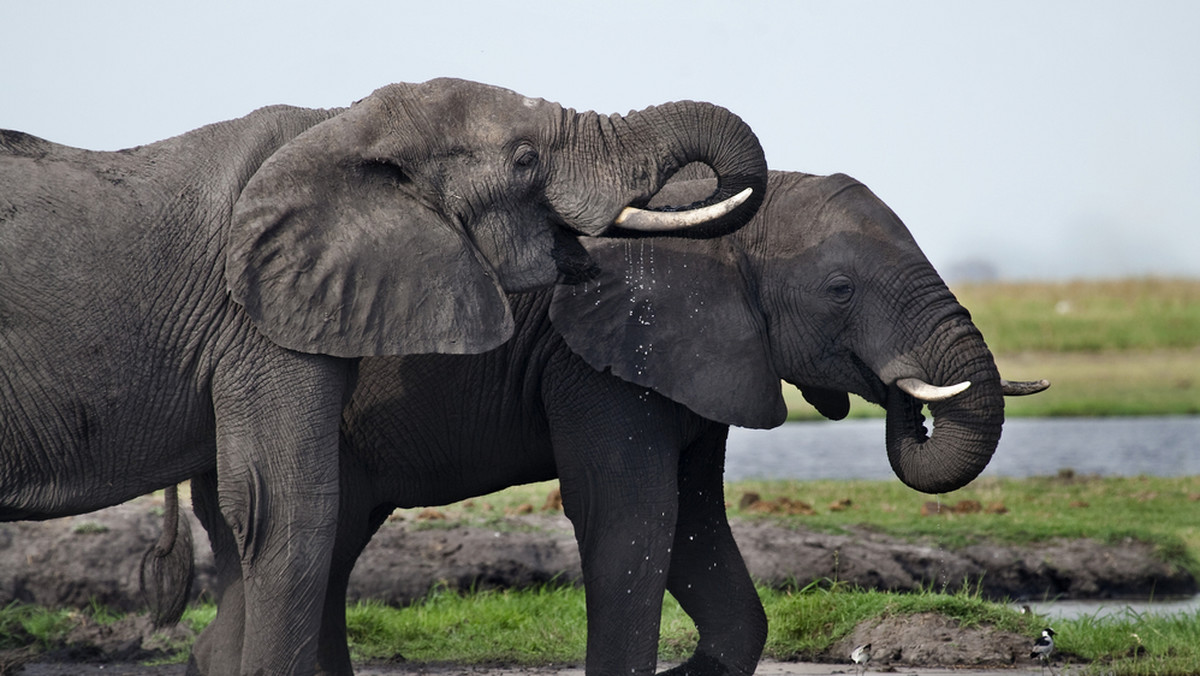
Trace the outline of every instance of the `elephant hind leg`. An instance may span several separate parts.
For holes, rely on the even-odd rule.
[[[240,560],[237,551],[237,545],[232,532],[221,515],[217,502],[216,471],[192,478],[191,489],[194,512],[207,533],[213,550],[217,576],[214,592],[218,607],[216,616],[198,637],[192,648],[187,669],[188,676],[198,676],[202,674],[236,674],[240,671],[243,637],[245,630],[245,608]]]
[[[331,563],[329,579],[321,621],[318,654],[318,674],[353,674],[349,650],[346,619],[347,589],[354,565],[374,534],[392,512],[391,505],[372,505],[373,499],[363,497],[363,489],[371,484],[365,475],[346,474],[347,470],[343,464],[342,490],[337,537]],[[398,651],[392,658],[402,659]]]

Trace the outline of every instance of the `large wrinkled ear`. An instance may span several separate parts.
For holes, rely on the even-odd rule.
[[[601,271],[596,279],[577,285],[555,287],[550,318],[571,349],[597,370],[609,369],[620,378],[657,391],[709,419],[742,427],[769,428],[785,422],[787,411],[781,394],[780,379],[771,364],[765,324],[739,270],[740,255],[726,242],[657,238],[630,240],[582,240]]]
[[[405,116],[377,99],[377,94],[290,140],[261,165],[237,200],[227,241],[227,282],[233,299],[243,305],[258,329],[275,342],[290,349],[345,357],[436,352],[469,353],[486,351],[508,339],[514,328],[506,300],[494,272],[466,236],[419,194],[404,157],[421,157],[421,139],[405,140]]]

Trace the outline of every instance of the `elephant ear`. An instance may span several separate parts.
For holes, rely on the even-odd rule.
[[[740,256],[726,240],[655,239],[623,240],[586,239],[582,241],[601,270],[595,279],[581,284],[556,286],[550,312],[552,321],[571,349],[597,370],[608,369],[622,379],[654,390],[684,405],[705,418],[743,427],[770,428],[783,423],[787,414],[779,379],[770,359],[765,323],[739,269]]]
[[[840,391],[810,386],[800,386],[799,388],[804,399],[822,415],[831,420],[842,420],[849,414],[850,404],[848,393]]]
[[[465,235],[423,198],[403,163],[405,157],[420,157],[420,147],[404,148],[396,130],[404,124],[395,114],[382,112],[378,94],[315,126],[283,145],[254,174],[235,203],[227,244],[226,277],[232,298],[243,306],[258,329],[277,344],[298,351],[346,357],[436,352],[471,353],[489,350],[511,337],[514,322],[495,273]]]

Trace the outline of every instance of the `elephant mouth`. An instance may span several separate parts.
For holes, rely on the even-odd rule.
[[[887,402],[889,387],[868,364],[852,352],[850,356],[850,361],[864,387],[860,390],[850,390],[869,403],[881,406],[885,406]]]
[[[572,285],[580,284],[594,279],[600,274],[600,268],[576,237],[557,227],[554,234],[554,243],[551,255],[563,284]]]

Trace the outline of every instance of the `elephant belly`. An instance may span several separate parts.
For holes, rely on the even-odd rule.
[[[32,379],[0,381],[0,418],[5,422],[0,437],[0,520],[42,519],[86,512],[123,502],[179,482],[215,465],[212,406],[185,383],[152,378],[133,382],[115,380],[100,388],[91,377],[55,378],[53,387]]]
[[[412,507],[441,505],[490,493],[510,486],[552,479],[557,475],[549,437],[495,433],[475,439],[463,439],[463,429],[438,439],[427,435],[412,435],[407,442],[373,449],[371,462],[360,463],[344,458],[344,473],[349,477],[357,475],[360,479],[348,479],[352,483],[364,482],[372,485],[379,502],[399,507]],[[360,490],[364,485],[358,484],[352,490]]]

